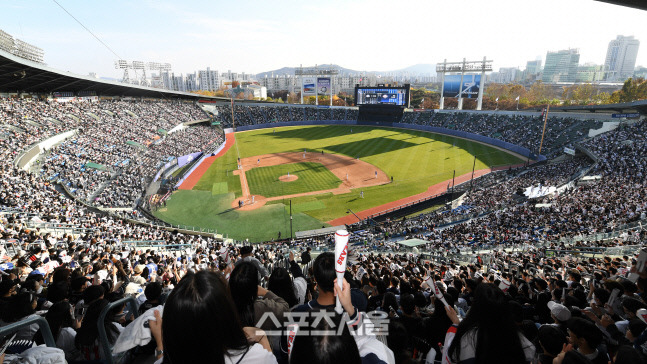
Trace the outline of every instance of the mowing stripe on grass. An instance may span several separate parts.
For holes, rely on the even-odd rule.
[[[226,182],[214,182],[212,186],[212,195],[216,195],[221,194],[228,193],[228,183]]]
[[[306,162],[254,168],[246,172],[245,171],[251,195],[260,195],[266,197],[282,196],[307,192],[324,190],[337,188],[342,182],[336,176],[320,163]],[[279,177],[289,174],[298,176],[297,181],[287,182],[279,181]]]
[[[321,201],[317,200],[313,201],[305,202],[295,204],[294,202],[292,205],[292,209],[293,213],[303,212],[308,211],[316,210],[325,208],[325,204]],[[289,214],[289,202],[287,202],[286,206],[286,210]]]

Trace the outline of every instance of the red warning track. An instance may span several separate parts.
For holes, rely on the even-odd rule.
[[[197,183],[212,164],[215,160],[225,154],[235,142],[235,133],[226,134],[226,142],[224,148],[218,153],[214,156],[209,157],[204,160],[183,182],[178,189],[191,190]]]
[[[426,198],[443,193],[447,190],[448,183],[450,183],[452,179],[435,184],[429,187],[427,191],[382,205],[358,212],[357,215],[362,219],[378,214],[390,209],[399,207]],[[358,219],[353,215],[348,215],[326,222],[332,226],[349,225],[358,222]],[[476,178],[489,173],[493,171],[523,166],[523,164],[509,166],[497,167],[493,169],[486,169],[476,170],[474,173],[474,178]],[[455,177],[455,185],[469,181],[472,176],[472,172]],[[366,198],[370,198],[368,194]]]

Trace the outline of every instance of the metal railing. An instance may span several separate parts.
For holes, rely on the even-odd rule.
[[[26,327],[36,324],[38,325],[44,341],[47,347],[57,347],[54,339],[49,325],[45,318],[39,316],[35,316],[23,320],[0,327],[0,338]]]
[[[561,238],[560,241],[561,242],[569,244],[573,244],[577,242],[600,241],[609,240],[614,239],[620,237],[624,234],[637,229],[644,229],[643,224],[647,224],[647,218],[642,220],[622,225],[610,232],[600,233],[585,235],[576,236],[569,238]]]
[[[133,297],[126,297],[109,304],[103,309],[99,316],[97,324],[99,333],[99,341],[105,357],[105,362],[108,364],[115,364],[115,357],[112,353],[112,346],[109,342],[106,332],[105,325],[105,318],[110,311],[116,307],[124,304],[128,304],[131,313],[136,319],[138,316],[138,309],[136,301]],[[119,362],[127,352],[119,353],[116,357]]]

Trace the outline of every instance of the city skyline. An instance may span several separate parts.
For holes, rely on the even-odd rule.
[[[228,3],[197,1],[181,5],[171,2],[144,1],[132,4],[124,1],[87,3],[78,1],[58,1],[61,5],[99,37],[112,51],[105,47],[53,2],[22,3],[4,2],[0,4],[0,22],[3,30],[44,50],[46,63],[52,67],[80,74],[96,73],[100,76],[119,78],[121,73],[113,67],[116,58],[172,63],[175,74],[186,74],[209,67],[223,73],[227,70],[255,74],[287,66],[311,66],[317,63],[332,63],[360,71],[393,71],[415,64],[438,63],[443,61],[478,60],[485,56],[494,60],[494,68],[515,67],[524,70],[527,61],[541,58],[545,64],[546,53],[572,48],[580,50],[580,63],[604,64],[608,42],[620,35],[647,40],[647,31],[639,26],[646,14],[642,11],[589,0],[562,2],[551,0],[544,2],[541,7],[519,7],[517,2],[502,0],[486,2],[462,1],[452,4],[434,4],[424,1],[409,1],[394,9],[387,1],[333,1],[311,4],[290,1],[278,5],[255,1]],[[638,51],[636,66],[647,66],[647,52]],[[476,19],[468,23],[463,19]]]

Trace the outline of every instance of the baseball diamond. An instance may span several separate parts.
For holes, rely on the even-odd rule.
[[[473,141],[420,131],[364,126],[348,126],[327,126],[285,127],[241,132],[227,135],[229,149],[210,161],[210,167],[202,166],[188,178],[195,181],[189,190],[182,186],[167,203],[167,208],[156,212],[156,216],[174,224],[183,224],[226,231],[230,237],[260,241],[273,239],[281,231],[284,236],[289,235],[289,205],[292,201],[294,231],[314,229],[332,224],[356,222],[356,218],[346,213],[350,209],[362,216],[362,212],[397,206],[402,199],[423,197],[445,191],[456,169],[456,181],[469,180],[475,156],[476,177],[485,173],[492,167],[518,164],[524,162],[517,156]],[[289,173],[299,178],[292,182],[283,182],[278,179]]]

